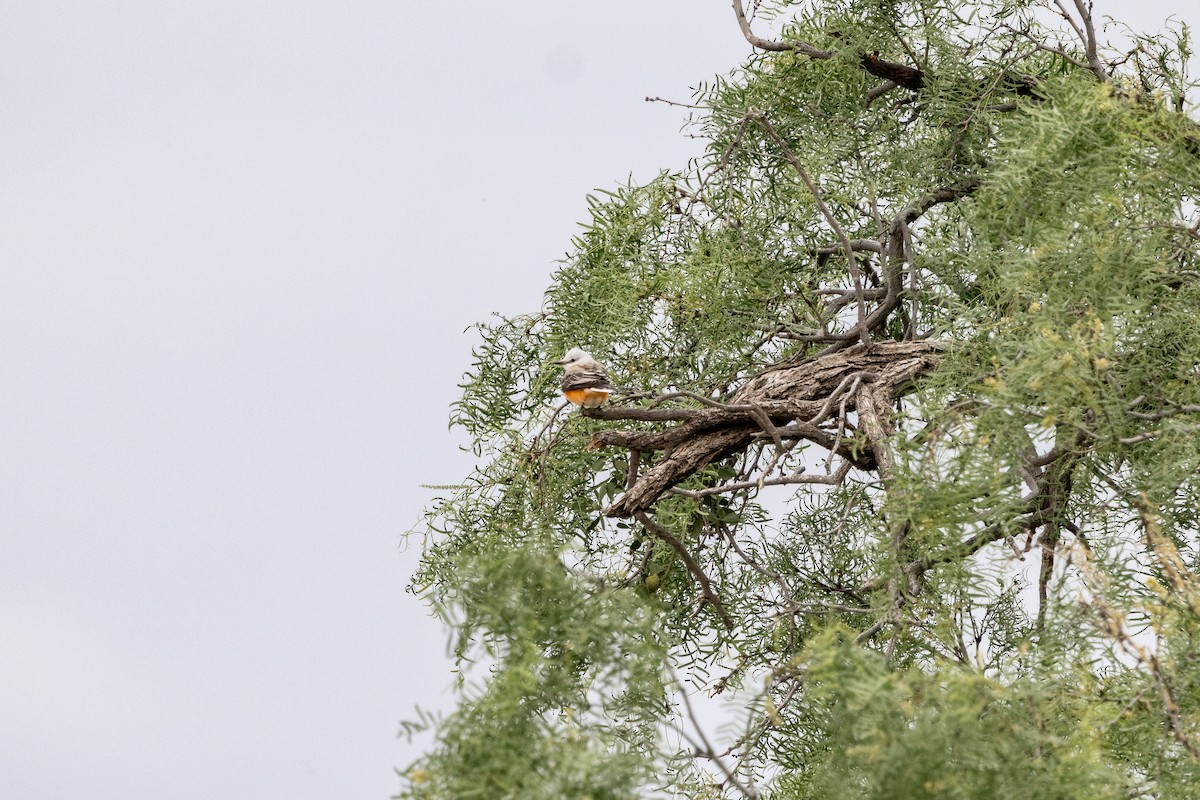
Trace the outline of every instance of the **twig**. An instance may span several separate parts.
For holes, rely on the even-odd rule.
[[[847,402],[852,397],[857,397],[857,393],[862,383],[863,374],[859,373],[853,376],[846,376],[853,378],[848,389],[841,396],[839,406],[838,425],[833,439],[833,443],[829,450],[830,455],[826,459],[825,466],[827,473],[831,466],[833,455],[842,449],[842,443],[847,421]],[[878,454],[876,454],[876,464],[879,463]]]
[[[858,635],[855,640],[855,644],[863,644],[875,636],[887,623],[887,617],[879,619],[871,626]]]
[[[536,450],[542,437],[549,429],[557,417],[564,409],[570,405],[568,402],[564,402],[555,408],[546,422],[534,435],[530,441],[530,450]]]
[[[1165,410],[1154,413],[1143,413],[1131,411],[1125,412],[1130,416],[1136,419],[1147,421],[1159,421],[1163,419],[1183,413],[1200,413],[1200,405],[1181,404],[1172,409]]]
[[[1087,60],[1086,66],[1102,82],[1107,82],[1109,78],[1098,56],[1098,49],[1096,35],[1092,15],[1091,3],[1083,0],[1073,0],[1074,7],[1079,14],[1083,27],[1070,15],[1062,0],[1054,0],[1055,5],[1058,9],[1061,15],[1068,23],[1079,38],[1084,47]]]
[[[752,31],[741,0],[733,0],[733,6],[736,17],[744,37],[753,46],[763,50],[778,52],[796,51],[815,59],[827,60],[833,57],[833,52],[824,51],[806,43],[797,41],[783,42],[765,39],[757,36]]]
[[[644,512],[638,511],[634,516],[648,531],[672,547],[683,561],[688,570],[700,586],[703,598],[710,603],[727,630],[732,633],[735,627],[732,619],[727,613],[721,600],[714,590],[710,580],[700,565],[679,539]]]
[[[858,266],[854,246],[835,216],[825,202],[819,188],[813,181],[788,144],[761,111],[752,116],[776,142],[780,147],[785,159],[794,168],[813,197],[822,214],[833,229],[844,250],[854,286],[857,301],[858,335],[864,347],[870,347],[870,337],[866,325],[866,312],[861,273]],[[739,7],[741,0],[735,0]]]
[[[694,740],[680,727],[680,733],[687,738],[696,752],[696,756],[701,756],[715,763],[725,776],[728,783],[736,788],[742,795],[750,800],[755,800],[758,796],[757,790],[751,785],[744,785],[716,752],[700,725],[685,688],[678,678],[673,675],[678,691],[692,725],[700,739],[699,743]],[[703,745],[698,748],[697,744]]]
[[[864,614],[871,613],[874,609],[867,607],[851,606],[843,604],[824,602],[808,602],[790,605],[780,611],[791,613],[841,613]]]
[[[811,475],[798,472],[791,475],[778,478],[758,480],[750,480],[734,483],[730,483],[698,490],[685,490],[674,486],[670,491],[675,494],[695,499],[699,499],[707,496],[769,486],[803,484],[839,485],[843,483],[852,465],[849,461],[845,461],[833,475]]]
[[[644,101],[663,103],[670,106],[685,108],[696,110],[704,110],[709,111],[714,110],[712,106],[689,104],[676,101],[672,101],[658,96],[646,96]]]
[[[864,107],[869,107],[877,99],[888,92],[900,86],[900,84],[892,80],[887,80],[868,91]]]
[[[878,253],[882,253],[885,247],[877,241],[870,239],[853,239],[848,241],[853,250],[863,250]],[[830,245],[817,248],[816,253],[819,255],[832,255],[844,250],[845,245],[841,243],[837,245]]]

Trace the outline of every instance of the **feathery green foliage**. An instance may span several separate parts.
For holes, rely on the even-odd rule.
[[[591,198],[591,216],[550,285],[541,313],[480,326],[482,341],[451,419],[470,435],[479,467],[429,512],[424,564],[412,584],[450,628],[463,677],[460,709],[436,727],[436,745],[406,772],[402,798],[957,798],[1200,797],[1200,212],[1200,130],[1189,102],[1187,31],[1131,38],[1133,52],[1107,51],[1080,3],[1066,19],[1043,0],[820,0],[766,3],[753,26],[773,22],[780,33],[736,73],[698,88],[692,125],[709,146],[688,168]],[[598,412],[559,408],[556,360],[571,346],[590,350],[626,392]],[[763,371],[825,366],[846,376],[810,406],[764,409],[736,392]],[[678,475],[646,505],[626,513],[615,500],[716,433],[742,426],[745,436]],[[863,358],[892,341],[923,347],[930,366],[895,384]]]

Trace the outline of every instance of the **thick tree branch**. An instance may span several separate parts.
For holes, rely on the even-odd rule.
[[[865,70],[872,75],[912,91],[917,91],[924,88],[926,84],[924,74],[920,69],[895,62],[890,62],[879,58],[877,54],[867,54],[862,56],[860,63]]]
[[[1092,4],[1083,0],[1074,0],[1074,6],[1079,14],[1083,27],[1082,31],[1072,20],[1060,0],[1055,0],[1056,4],[1067,18],[1081,39],[1084,46],[1088,65],[1091,70],[1101,82],[1107,82],[1109,77],[1098,55],[1098,44],[1092,14]]]
[[[589,448],[613,445],[646,450],[672,448],[659,462],[644,473],[626,493],[603,512],[610,517],[629,517],[648,508],[668,489],[713,462],[745,449],[754,442],[763,428],[749,409],[761,409],[776,429],[774,438],[805,438],[842,456],[861,468],[874,468],[878,461],[873,451],[818,428],[815,421],[827,418],[834,397],[841,397],[852,410],[854,398],[845,393],[848,379],[870,374],[874,390],[893,398],[907,391],[917,377],[933,368],[940,359],[938,345],[928,342],[879,342],[868,349],[860,345],[830,355],[778,365],[747,381],[723,407],[700,410],[697,416],[663,432],[601,431],[593,436]],[[604,409],[606,419],[620,418],[621,408]]]
[[[808,43],[796,40],[780,41],[762,38],[753,33],[745,12],[742,0],[733,0],[734,12],[743,35],[750,44],[759,49],[772,52],[797,52],[817,60],[831,60],[837,53],[818,48]],[[860,64],[865,71],[894,85],[914,91],[924,88],[925,83],[924,75],[920,69],[899,63],[883,60],[875,53],[861,55]],[[892,87],[885,84],[886,88],[875,90],[877,96]]]

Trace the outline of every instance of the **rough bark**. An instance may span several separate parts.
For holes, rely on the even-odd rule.
[[[724,408],[697,409],[689,420],[663,432],[602,431],[594,436],[590,447],[621,446],[636,449],[671,448],[659,463],[639,476],[625,494],[603,512],[610,517],[630,517],[649,508],[666,490],[708,465],[746,448],[760,435],[801,437],[836,450],[860,468],[871,469],[878,465],[874,452],[855,454],[847,443],[816,427],[844,404],[847,410],[855,409],[859,392],[870,391],[872,398],[892,400],[906,392],[916,378],[932,369],[939,361],[939,346],[929,342],[882,342],[866,347],[859,345],[807,360],[777,365],[750,379],[732,395]],[[623,418],[622,409],[613,407],[593,415],[607,419],[637,418],[636,413]],[[780,428],[795,423],[785,431],[764,430],[763,419]]]

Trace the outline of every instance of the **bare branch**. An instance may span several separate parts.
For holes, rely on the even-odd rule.
[[[857,636],[855,640],[855,644],[864,644],[875,636],[887,623],[887,617],[878,620],[872,625]]]
[[[805,602],[786,606],[783,610],[789,613],[842,613],[863,614],[872,613],[873,609],[869,607],[851,606],[843,604],[824,602]]]
[[[659,96],[646,96],[644,101],[662,103],[674,107],[686,108],[688,109],[710,111],[714,110],[712,106],[683,103],[666,99]]]
[[[1101,82],[1107,82],[1109,77],[1098,56],[1098,44],[1092,14],[1092,1],[1074,0],[1074,4],[1081,17],[1085,32],[1085,51],[1089,67]]]
[[[679,694],[683,701],[688,716],[701,741],[696,742],[684,730],[680,731],[689,741],[692,745],[696,755],[708,759],[717,765],[726,778],[726,782],[738,790],[742,795],[750,800],[756,800],[759,794],[753,785],[744,784],[726,764],[724,760],[716,751],[700,725],[685,688],[676,676],[675,681]]]
[[[765,39],[757,36],[752,31],[741,0],[733,0],[733,7],[740,28],[745,38],[751,45],[762,50],[777,52],[795,51],[816,59],[826,60],[832,58],[834,54],[820,49],[806,43],[797,41],[783,42]]]
[[[636,449],[631,449],[629,457],[627,471],[626,490],[632,487],[636,482],[638,475],[638,470],[640,463],[641,451]]]
[[[699,490],[685,490],[674,486],[670,491],[675,494],[695,499],[713,495],[769,486],[803,484],[841,485],[849,473],[852,464],[846,460],[833,475],[811,475],[798,472],[780,478],[744,481],[724,484]]]
[[[1073,4],[1080,17],[1079,23],[1071,15],[1062,0],[1054,0],[1060,16],[1069,24],[1079,39],[1084,48],[1087,62],[1085,66],[1102,82],[1106,82],[1110,79],[1098,55],[1097,40],[1092,15],[1091,1],[1085,3],[1084,0],[1073,0]],[[1071,59],[1075,63],[1080,63],[1074,59]]]
[[[703,410],[696,417],[664,432],[601,431],[593,435],[589,448],[611,445],[649,449],[673,448],[659,462],[642,474],[633,488],[603,511],[609,517],[629,517],[648,508],[668,489],[713,462],[747,448],[763,427],[749,409],[760,408],[773,425],[787,421],[786,426],[776,429],[774,439],[795,433],[835,452],[858,467],[876,466],[873,452],[856,453],[854,447],[807,422],[826,407],[829,397],[850,376],[869,372],[875,375],[874,389],[896,397],[910,389],[915,379],[938,363],[940,346],[932,342],[879,342],[868,348],[858,346],[823,356],[777,365],[748,380],[733,396],[730,403]],[[608,409],[603,418],[620,418],[620,409]]]
[[[606,420],[629,420],[659,422],[684,422],[693,420],[700,416],[703,412],[697,409],[673,408],[669,409],[645,408],[613,405],[593,408],[580,408],[581,415],[592,418]]]
[[[1173,416],[1184,413],[1200,413],[1200,405],[1182,404],[1169,409],[1153,413],[1143,413],[1131,411],[1126,412],[1129,416],[1139,420],[1150,421],[1158,421]]]
[[[868,108],[877,99],[888,92],[900,86],[900,84],[892,80],[887,80],[868,91],[864,105]]]
[[[852,250],[863,250],[878,253],[884,252],[884,247],[879,242],[869,239],[854,239],[848,241]],[[845,244],[839,244],[819,248],[816,252],[820,255],[832,255],[836,253],[841,252],[845,249]]]

